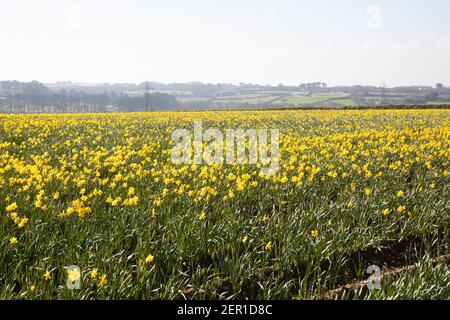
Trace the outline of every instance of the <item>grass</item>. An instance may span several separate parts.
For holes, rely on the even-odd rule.
[[[229,96],[220,96],[215,99],[219,100],[245,100],[249,99],[262,98],[271,96],[275,96],[271,93],[267,93],[263,91],[259,93],[248,94],[244,94]]]
[[[232,104],[230,103],[239,104],[245,104],[243,103],[254,104],[267,103],[272,101],[275,100],[281,96],[275,96],[269,95],[265,96],[257,95],[254,97],[243,97],[237,96],[232,98],[230,97],[225,98],[216,100],[217,105],[218,104]]]
[[[177,97],[176,99],[181,102],[201,102],[210,101],[210,99],[209,98],[197,97]]]
[[[436,265],[432,264],[427,260],[422,260],[418,268],[411,271],[402,272],[399,276],[389,278],[384,282],[380,291],[373,291],[365,297],[369,299],[412,299],[448,299],[450,295],[450,290],[449,286],[450,280],[450,264],[447,262],[442,262]]]
[[[188,90],[156,90],[149,88],[149,93],[153,93],[157,92],[169,94],[177,96],[191,96],[192,94],[192,92]],[[135,90],[124,92],[127,94],[134,96],[141,96],[146,94],[146,90],[144,89],[140,89],[142,90]]]
[[[450,261],[442,261],[435,264],[429,256],[424,256],[418,263],[411,268],[382,278],[381,288],[369,290],[365,286],[355,290],[342,293],[333,297],[335,299],[342,299],[399,300],[410,300],[414,299],[429,300],[448,300],[450,293],[450,289],[448,285],[450,282]]]
[[[320,103],[326,104],[327,103],[337,103],[341,105],[343,101],[352,101],[348,99],[343,99],[350,95],[343,93],[318,93],[310,96],[292,96],[282,97],[280,101],[284,104],[288,105],[297,106]]]

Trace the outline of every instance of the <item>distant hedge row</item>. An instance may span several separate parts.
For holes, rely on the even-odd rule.
[[[450,109],[450,104],[427,105],[421,104],[406,104],[402,105],[398,104],[388,104],[386,105],[369,105],[347,106],[322,106],[314,107],[310,106],[300,107],[288,107],[268,108],[268,110],[358,110],[381,109]]]

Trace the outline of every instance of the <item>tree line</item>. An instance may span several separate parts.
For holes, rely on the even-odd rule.
[[[42,84],[36,81],[25,83],[14,81],[4,81],[0,83],[0,112],[7,113],[44,113],[51,112],[60,113],[105,112],[110,111],[127,112],[144,111],[173,109],[177,108],[177,101],[175,97],[169,94],[157,92],[140,96],[131,96],[121,93],[117,93],[113,91],[100,93],[87,93],[83,91],[68,90],[62,89],[56,92],[50,90]]]

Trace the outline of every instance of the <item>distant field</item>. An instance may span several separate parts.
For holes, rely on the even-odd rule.
[[[297,106],[307,104],[315,103],[324,100],[324,99],[320,97],[310,96],[289,96],[287,97],[283,97],[278,101],[276,102],[280,102],[283,104]]]
[[[177,96],[192,96],[192,92],[187,90],[186,91],[180,90],[155,90],[149,89],[149,93],[154,93],[156,92],[165,93]],[[141,96],[145,94],[146,92],[146,90],[132,90],[134,91],[130,91],[124,92],[127,94],[133,96]]]
[[[235,95],[229,96],[230,95],[220,96],[216,97],[216,100],[220,101],[221,100],[240,100],[253,99],[263,97],[270,97],[275,95],[273,93],[269,93],[261,92],[260,93],[246,94],[239,95]]]
[[[229,99],[231,98],[218,100],[215,101],[219,104],[230,104],[235,103],[233,104],[242,103],[257,104],[262,103],[266,103],[274,100],[279,98],[279,96],[273,96],[267,95],[269,96],[260,96],[252,98],[236,99]]]
[[[313,93],[309,95],[298,95],[295,91],[277,90],[272,90],[250,89],[252,88],[241,91],[228,91],[225,89],[210,96],[195,96],[190,90],[149,90],[150,93],[160,92],[174,95],[180,103],[187,103],[191,106],[198,102],[199,104],[222,107],[222,106],[239,107],[241,104],[245,106],[274,107],[278,106],[283,107],[345,106],[362,105],[396,104],[407,104],[411,101],[424,101],[424,96],[419,94],[413,95],[403,92],[388,92],[384,93],[376,92],[366,92],[358,96],[357,101],[353,100],[353,96],[347,93],[341,92],[333,92]],[[145,90],[135,90],[127,92],[130,96],[140,96],[145,94]],[[440,105],[446,103],[438,101],[432,101],[424,103],[428,105]],[[450,99],[448,95],[442,94],[440,100]]]
[[[350,106],[357,105],[353,100],[349,99],[342,99],[333,101],[334,102],[341,106]]]
[[[318,93],[307,96],[301,96],[293,95],[289,92],[277,91],[269,91],[267,92],[263,91],[261,92],[243,95],[225,96],[220,97],[215,100],[218,104],[236,104],[240,103],[253,104],[259,104],[268,103],[286,106],[304,106],[319,103],[329,102],[332,104],[342,105],[341,101],[345,101],[346,104],[351,101],[344,99],[350,95],[343,93],[336,92],[330,93]]]
[[[177,97],[176,99],[181,102],[196,102],[194,101],[201,102],[207,101],[211,100],[209,98],[197,97]]]
[[[343,93],[320,93],[316,94],[312,94],[311,96],[289,96],[280,98],[280,101],[276,102],[288,105],[296,106],[300,106],[324,102],[331,102],[340,104],[341,99],[348,97],[350,95]]]

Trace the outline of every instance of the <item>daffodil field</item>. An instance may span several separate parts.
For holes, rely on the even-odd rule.
[[[283,299],[450,298],[448,286],[450,275],[448,262],[433,263],[432,259],[449,253],[450,197],[450,110],[220,111],[37,115],[0,115],[0,299]],[[184,165],[171,162],[172,132],[180,128],[192,129],[194,121],[202,121],[205,128],[274,128],[280,131],[280,169],[275,175],[263,175],[258,165],[242,164]],[[420,268],[381,281],[382,289],[332,293],[339,287],[355,280],[367,279],[366,267],[374,264],[385,270],[415,264],[418,260]],[[76,288],[67,284],[77,282]]]

